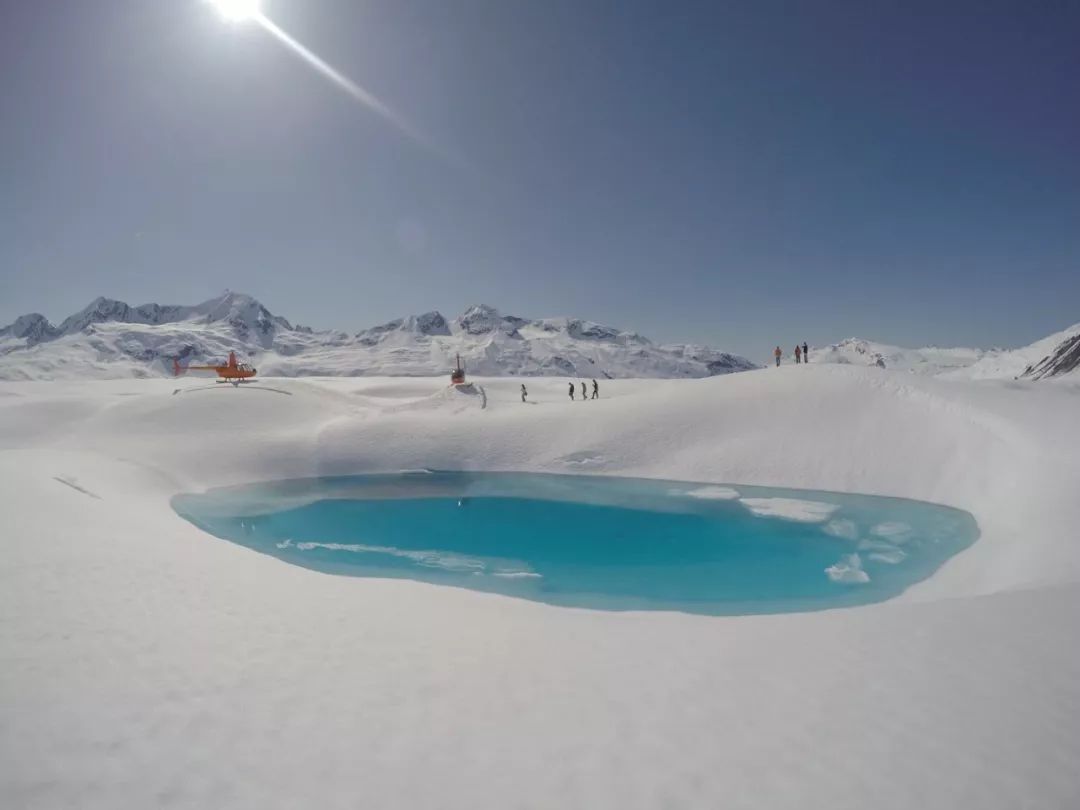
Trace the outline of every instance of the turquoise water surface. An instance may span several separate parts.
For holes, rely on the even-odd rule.
[[[211,534],[303,567],[334,574],[404,578],[505,594],[559,605],[609,609],[663,609],[716,615],[804,611],[885,601],[928,576],[979,536],[974,519],[966,512],[918,501],[815,491],[589,476],[421,471],[408,473],[294,480],[250,485],[175,496],[173,506],[180,515]]]

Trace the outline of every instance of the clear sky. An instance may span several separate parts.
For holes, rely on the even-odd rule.
[[[203,0],[0,0],[0,324],[31,310],[59,320],[100,294],[136,303],[195,303],[230,288],[254,294],[275,312],[311,326],[354,330],[404,314],[436,308],[451,316],[480,301],[526,316],[578,315],[639,331],[658,340],[696,340],[763,359],[775,343],[827,342],[854,335],[900,344],[1020,345],[1080,320],[1080,2],[1038,0],[964,2],[525,0],[264,0],[267,17],[410,121],[427,145],[410,138],[309,67],[257,24],[229,25]]]

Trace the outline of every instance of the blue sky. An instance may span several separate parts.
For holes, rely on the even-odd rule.
[[[100,294],[134,302],[195,303],[228,288],[251,292],[275,312],[317,327],[357,329],[403,314],[437,308],[449,316],[478,301],[529,316],[574,314],[641,331],[657,340],[699,340],[758,358],[777,343],[828,342],[855,334],[898,344],[1020,345],[1080,320],[1080,6],[1066,2],[640,2],[621,0],[265,0],[263,10],[275,23],[405,117],[434,148],[413,141],[308,67],[256,24],[227,25],[204,0],[0,3],[0,323],[32,310],[58,320]]]

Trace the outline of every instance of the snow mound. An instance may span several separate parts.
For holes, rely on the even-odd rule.
[[[476,409],[484,410],[487,406],[487,397],[483,387],[474,383],[467,383],[459,385],[449,385],[427,396],[401,404],[389,406],[390,410],[405,411],[421,411],[440,410],[446,412],[459,413]]]

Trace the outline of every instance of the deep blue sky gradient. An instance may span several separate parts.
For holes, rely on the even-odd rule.
[[[453,316],[469,303],[486,302],[525,316],[575,314],[634,329],[658,340],[697,340],[764,359],[775,343],[826,342],[855,334],[898,344],[1020,345],[1080,320],[1080,2],[639,2],[624,0],[264,0],[265,12],[281,27],[408,118],[438,149],[417,145],[307,67],[256,25],[228,26],[203,0],[0,0],[0,324],[31,310],[59,320],[100,293],[132,302],[195,303],[230,287],[253,294],[274,311],[312,326],[354,329],[433,307]]]

